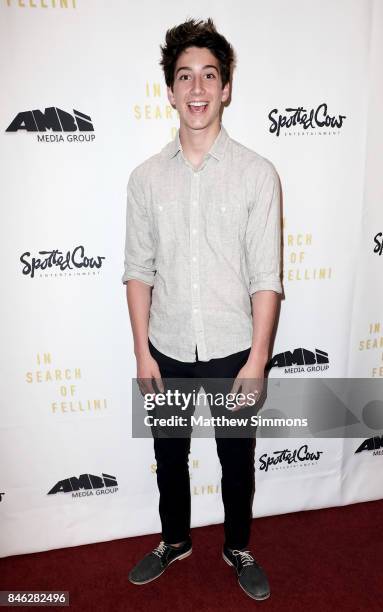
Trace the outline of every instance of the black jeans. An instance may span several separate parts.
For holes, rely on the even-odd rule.
[[[252,504],[254,492],[254,462],[255,436],[247,438],[216,438],[217,451],[222,470],[221,488],[225,519],[224,523],[225,543],[231,549],[240,549],[248,546],[252,515]],[[154,437],[154,448],[157,465],[157,481],[160,495],[159,510],[162,527],[162,537],[166,543],[176,543],[186,540],[190,534],[190,510],[191,502],[188,460],[190,449],[190,438],[168,438]],[[149,340],[149,347],[151,354],[158,364],[162,378],[194,378],[196,383],[195,387],[199,389],[198,378],[235,378],[238,372],[248,359],[250,348],[222,358],[211,359],[207,362],[198,361],[191,363],[182,362],[160,353]],[[204,386],[206,393],[210,390]]]

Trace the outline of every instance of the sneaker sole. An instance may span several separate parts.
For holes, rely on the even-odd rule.
[[[239,579],[238,578],[238,583],[239,585],[246,594],[247,595],[252,598],[258,601],[260,601],[268,599],[270,597],[271,593],[269,593],[266,595],[261,597],[252,595],[247,591],[244,588],[239,581]],[[222,556],[224,560],[229,566],[234,567],[234,566],[231,562],[225,555],[226,554],[222,553]]]
[[[192,547],[190,550],[175,558],[170,561],[167,566],[163,569],[161,573],[152,578],[149,579],[145,581],[136,581],[132,579],[129,576],[128,578],[130,582],[136,585],[141,585],[149,583],[155,580],[160,577],[173,562],[178,560],[182,560],[186,558],[192,554]]]

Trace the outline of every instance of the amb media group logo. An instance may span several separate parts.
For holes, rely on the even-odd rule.
[[[379,436],[375,436],[371,438],[366,439],[359,445],[354,454],[357,454],[367,452],[372,452],[372,455],[375,456],[379,455],[383,456],[383,436]]]
[[[37,142],[48,143],[54,143],[63,142],[76,143],[93,142],[95,139],[94,127],[90,116],[75,109],[71,113],[56,107],[48,107],[43,111],[38,109],[32,110],[22,111],[17,114],[6,129],[6,133],[27,133],[36,134],[37,138]]]
[[[270,359],[265,368],[269,370],[275,367],[283,369],[285,374],[293,374],[307,372],[321,372],[329,369],[329,356],[327,352],[316,347],[314,351],[301,347],[300,348],[296,348],[292,351],[288,350],[275,355]]]
[[[96,496],[112,494],[118,492],[118,484],[116,476],[104,473],[100,476],[87,473],[83,473],[79,477],[73,476],[59,481],[48,491],[47,495],[64,494],[70,493],[72,498],[77,498],[97,495]]]

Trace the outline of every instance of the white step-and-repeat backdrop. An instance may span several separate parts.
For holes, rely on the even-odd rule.
[[[131,380],[136,374],[125,288],[122,284],[126,186],[131,170],[173,138],[178,124],[176,111],[169,106],[159,61],[165,30],[191,17],[213,17],[217,27],[235,47],[238,58],[231,104],[224,112],[223,123],[231,136],[271,160],[280,174],[283,192],[284,253],[284,297],[273,353],[275,363],[269,377],[379,378],[383,376],[383,248],[382,189],[383,5],[379,0],[268,1],[244,0],[236,5],[226,0],[203,2],[141,0],[138,4],[115,0],[1,0],[0,19],[2,101],[0,114],[2,295],[1,304],[1,449],[0,474],[1,556],[51,549],[160,531],[152,439],[131,439]],[[374,415],[369,436],[362,438],[257,439],[254,517],[383,498],[383,422]],[[190,461],[193,527],[222,521],[220,470],[213,439],[194,439]]]

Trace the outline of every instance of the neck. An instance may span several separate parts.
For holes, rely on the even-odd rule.
[[[179,136],[183,152],[186,158],[194,165],[199,165],[204,157],[210,149],[219,133],[221,128],[221,124],[218,117],[217,121],[203,129],[192,129],[185,125],[181,125],[179,131]]]

